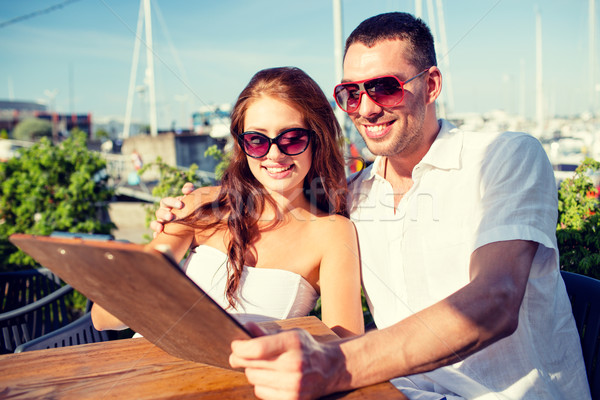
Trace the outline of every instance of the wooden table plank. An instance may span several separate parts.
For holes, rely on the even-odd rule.
[[[252,388],[242,372],[224,369],[184,360],[169,355],[143,338],[114,341],[0,356],[0,398],[23,399],[55,398],[66,399],[97,398],[116,399],[127,398],[146,399],[169,398],[222,399],[255,399]],[[326,326],[313,316],[299,319],[272,322],[262,325],[268,329],[300,327],[307,330],[321,341],[336,339]],[[347,393],[332,395],[327,398],[360,399],[407,399],[387,382]]]

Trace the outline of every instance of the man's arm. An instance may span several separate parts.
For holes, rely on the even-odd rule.
[[[518,316],[533,259],[537,249],[537,243],[516,240],[488,244],[476,250],[470,260],[470,283],[445,299],[385,329],[371,332],[359,338],[326,344],[318,344],[305,332],[293,331],[246,341],[233,342],[230,362],[233,367],[243,367],[250,382],[256,386],[257,396],[264,398],[284,398],[288,395],[301,393],[306,398],[315,398],[326,394],[369,385],[396,377],[429,371],[459,361],[514,332],[518,323]]]
[[[178,197],[168,197],[161,199],[159,209],[155,212],[156,219],[150,223],[150,227],[153,231],[153,237],[156,238],[159,233],[163,231],[164,224],[173,220],[176,216],[172,213],[172,209],[179,210],[183,208],[182,196]],[[182,188],[182,193],[184,196],[190,194],[195,190],[194,185],[190,182],[186,182]]]

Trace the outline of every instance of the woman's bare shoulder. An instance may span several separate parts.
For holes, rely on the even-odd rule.
[[[316,223],[314,228],[318,230],[323,234],[333,235],[340,234],[346,234],[355,232],[355,228],[353,222],[346,217],[341,215],[333,214],[325,215],[325,214],[316,218]]]
[[[356,229],[352,221],[344,216],[338,215],[330,215],[319,218],[313,228],[312,238],[315,250],[319,251],[321,259],[321,268],[329,266],[349,268],[349,265],[357,260],[358,248],[358,241]]]

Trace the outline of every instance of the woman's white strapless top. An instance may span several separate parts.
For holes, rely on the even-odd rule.
[[[228,258],[226,254],[215,248],[207,245],[201,245],[196,247],[186,261],[184,269],[189,277],[221,306],[242,323],[250,321],[257,322],[269,320],[276,320],[306,316],[314,307],[319,296],[315,290],[302,276],[290,271],[280,269],[244,267],[241,278],[237,298],[236,309],[230,307],[225,294],[226,289],[227,273],[226,262]]]

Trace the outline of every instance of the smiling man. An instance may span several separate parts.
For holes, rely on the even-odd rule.
[[[363,286],[378,329],[359,338],[320,345],[301,330],[232,343],[231,366],[243,368],[260,398],[310,398],[391,379],[410,399],[493,399],[590,398],[577,332],[571,313],[570,304],[559,271],[556,240],[557,196],[552,169],[538,140],[526,134],[509,132],[488,134],[461,131],[444,120],[437,120],[435,102],[442,89],[442,73],[437,69],[432,35],[422,21],[404,13],[388,13],[369,18],[358,26],[346,41],[343,82],[333,92],[338,106],[347,112],[377,160],[366,170],[350,178],[353,200],[352,218],[359,233]]]

